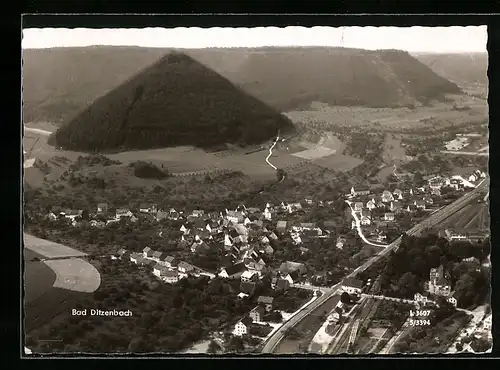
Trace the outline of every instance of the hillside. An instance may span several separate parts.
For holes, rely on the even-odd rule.
[[[372,51],[353,49],[313,47],[309,48],[203,49],[182,51],[212,69],[258,99],[282,111],[294,110],[306,106],[316,100],[333,105],[383,107],[416,105],[445,93],[454,93],[459,91],[458,87],[438,75],[407,53],[400,51]],[[37,121],[65,122],[89,105],[96,99],[112,90],[142,70],[156,62],[171,50],[152,48],[97,46],[84,48],[64,48],[44,50],[23,50],[24,122]]]
[[[422,54],[414,55],[417,59],[432,69],[437,74],[445,78],[460,84],[463,83],[472,83],[476,82],[482,84],[488,84],[488,78],[487,74],[488,64],[488,53],[468,53],[466,54]]]
[[[64,122],[78,113],[99,97],[107,93],[131,77],[160,59],[167,51],[162,49],[131,47],[86,47],[80,48],[31,49],[23,50],[23,116],[25,122],[38,121],[50,121],[57,124]]]
[[[459,93],[460,89],[454,84],[437,75],[429,68],[404,51],[371,51],[359,49],[313,47],[311,48],[267,48],[254,50],[228,49],[194,50],[190,53],[202,63],[212,66],[218,72],[240,86],[246,91],[278,109],[285,111],[308,107],[312,101],[320,101],[331,105],[350,106],[383,107],[409,106],[427,102],[432,99],[440,99],[444,93]]]
[[[67,123],[59,128],[49,139],[49,143],[69,150],[88,151],[101,151],[135,149],[147,149],[172,146],[193,145],[200,147],[207,147],[230,143],[243,145],[260,143],[275,136],[278,130],[285,132],[294,130],[290,120],[251,96],[240,90],[227,80],[183,53],[171,52],[152,65],[97,100]]]

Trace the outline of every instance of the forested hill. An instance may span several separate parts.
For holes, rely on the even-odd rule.
[[[460,91],[456,85],[439,76],[427,66],[403,51],[373,51],[354,49],[319,47],[289,47],[244,49],[243,48],[227,49],[208,48],[182,51],[218,73],[256,98],[281,111],[293,110],[309,105],[313,100],[335,105],[361,105],[373,107],[385,107],[417,105],[430,99],[439,98],[445,93],[456,93]],[[172,51],[168,49],[129,47],[96,46],[81,48],[63,48],[32,50],[23,50],[23,82],[24,122],[37,121],[65,122],[77,114],[99,97],[106,94]]]
[[[476,82],[482,84],[488,84],[488,78],[487,74],[488,64],[488,53],[464,53],[462,54],[420,54],[414,55],[418,60],[425,64],[438,74],[443,77],[459,83],[472,83]]]
[[[49,143],[71,150],[90,151],[124,150],[129,149],[146,149],[171,146],[188,145],[207,147],[228,143],[245,145],[260,143],[275,136],[278,131],[285,132],[293,131],[294,127],[290,120],[273,109],[237,88],[229,81],[185,54],[177,52],[171,52],[107,94],[101,97],[57,130],[49,139]]]

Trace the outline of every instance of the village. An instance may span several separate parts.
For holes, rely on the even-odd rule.
[[[313,294],[312,300],[321,295],[322,290],[317,281],[312,279],[316,272],[309,271],[305,263],[294,261],[273,261],[277,241],[284,240],[291,243],[303,253],[309,253],[308,244],[316,238],[331,241],[332,247],[339,249],[348,248],[357,237],[379,246],[386,245],[417,222],[459,196],[467,187],[472,188],[487,175],[478,170],[465,178],[458,176],[427,176],[425,186],[416,187],[404,182],[399,182],[398,187],[376,190],[354,186],[344,199],[349,206],[344,210],[346,218],[352,217],[351,228],[344,233],[339,233],[339,224],[326,220],[315,222],[300,222],[306,214],[318,208],[332,208],[336,203],[332,200],[318,200],[311,197],[299,202],[274,204],[268,203],[263,208],[241,205],[235,209],[216,212],[206,212],[202,210],[187,211],[174,209],[162,210],[155,204],[141,204],[136,212],[126,207],[115,208],[105,203],[98,204],[94,211],[78,210],[66,210],[54,207],[46,217],[53,222],[64,220],[75,227],[86,226],[99,229],[112,224],[127,222],[132,224],[145,221],[159,224],[158,236],[162,238],[164,221],[169,221],[170,225],[180,225],[176,233],[179,237],[175,242],[178,248],[194,255],[202,255],[216,251],[222,256],[216,271],[196,266],[172,254],[155,250],[147,246],[140,252],[132,251],[122,248],[111,252],[111,259],[127,260],[143,269],[147,269],[161,281],[167,284],[174,284],[187,277],[207,276],[211,279],[218,277],[240,282],[240,291],[234,299],[244,299],[253,295],[264,276],[272,275],[271,288],[276,291],[285,291],[291,288],[307,289]],[[273,297],[259,295],[256,307],[236,324],[232,334],[238,336],[257,333],[256,338],[264,339],[275,331],[286,313],[275,311],[273,307]],[[434,303],[431,298],[440,295],[457,306],[442,268],[431,272],[426,294],[416,293],[413,303],[424,305]],[[486,237],[484,233],[464,233],[459,230],[445,229],[443,235],[449,240],[473,240]],[[346,279],[343,291],[355,296],[362,293],[369,285],[363,287],[363,282],[356,279]],[[342,316],[339,306],[335,312]]]

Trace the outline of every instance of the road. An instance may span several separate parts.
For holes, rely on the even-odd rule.
[[[368,240],[364,235],[361,228],[361,220],[357,216],[351,205],[353,203],[348,200],[346,200],[346,202],[349,206],[351,211],[351,214],[354,220],[356,225],[356,229],[359,236],[366,244],[373,246],[386,248],[389,245],[385,244],[374,243]]]
[[[459,210],[483,191],[487,193],[490,179],[486,178],[480,183],[470,192],[446,206],[430,215],[428,219],[410,229],[406,234],[409,235],[417,235],[427,228],[433,227],[447,218],[452,214]],[[342,281],[331,287],[329,293],[328,291],[306,308],[284,323],[280,329],[267,339],[263,347],[262,353],[272,353],[283,338],[286,331],[295,326],[313,311],[325,303],[329,299],[335,295],[342,285]],[[350,278],[355,276],[360,272],[364,271],[376,262],[392,251],[397,249],[402,239],[401,235],[378,254],[372,257],[344,278]]]
[[[489,156],[489,152],[475,152],[457,151],[441,151],[441,153],[446,154],[466,155],[481,156]]]
[[[24,130],[26,131],[35,133],[40,134],[45,136],[49,136],[53,133],[52,132],[45,130],[33,128],[31,128],[24,126]]]

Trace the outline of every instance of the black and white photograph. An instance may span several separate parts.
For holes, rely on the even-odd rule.
[[[78,354],[201,355],[364,355],[489,353],[492,347],[489,175],[487,26],[441,27],[287,27],[243,28],[26,28],[22,30],[23,220],[23,287],[22,348],[25,356]]]

